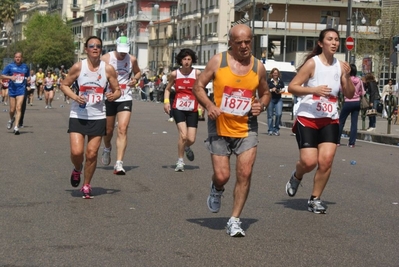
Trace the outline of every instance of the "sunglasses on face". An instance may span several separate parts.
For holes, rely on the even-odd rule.
[[[95,48],[100,49],[103,47],[99,44],[89,44],[88,47],[90,49],[94,49]]]

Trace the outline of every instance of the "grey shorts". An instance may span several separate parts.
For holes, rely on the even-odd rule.
[[[256,133],[252,133],[252,134],[244,138],[237,138],[217,136],[210,136],[206,141],[205,139],[205,144],[210,153],[215,155],[226,156],[230,156],[233,152],[236,156],[252,148],[257,146],[258,142],[258,137]]]

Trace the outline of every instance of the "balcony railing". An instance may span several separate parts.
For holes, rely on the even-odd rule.
[[[71,10],[74,11],[79,11],[80,9],[80,5],[78,4],[71,4],[70,7]]]
[[[269,29],[266,28],[266,22],[262,21],[255,21],[255,35],[264,35],[268,33],[272,35],[274,34],[283,35],[285,34],[285,25],[287,28],[286,35],[301,35],[305,36],[309,35],[314,36],[318,36],[319,33],[326,28],[326,24],[309,23],[299,22],[287,22],[287,23],[279,21],[269,21]],[[379,38],[379,26],[361,26],[357,26],[357,33],[365,38],[374,39]],[[341,37],[346,36],[346,32],[347,26],[341,23],[338,27],[338,31]],[[351,27],[351,32],[354,32],[356,27],[353,24]],[[245,23],[251,27],[252,25],[252,20]]]

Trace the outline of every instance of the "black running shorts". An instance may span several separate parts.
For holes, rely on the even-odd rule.
[[[94,120],[87,120],[74,118],[70,118],[69,121],[69,126],[68,133],[75,132],[80,133],[84,135],[91,136],[105,136],[106,134],[106,119]]]
[[[133,104],[132,100],[125,101],[121,102],[111,102],[106,100],[105,102],[106,108],[106,116],[116,116],[116,114],[120,112],[125,111],[131,112],[132,108],[132,104]]]

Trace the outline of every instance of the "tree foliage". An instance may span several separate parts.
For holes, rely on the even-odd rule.
[[[378,10],[374,9],[366,10],[365,15],[369,26],[378,27],[378,35],[376,39],[366,39],[368,34],[375,34],[373,33],[365,33],[359,32],[357,43],[357,57],[372,56],[375,67],[374,69],[377,77],[380,76],[381,71],[386,71],[389,64],[389,59],[392,55],[393,51],[393,37],[399,35],[399,17],[397,14],[397,10],[399,10],[399,5],[395,5],[383,8]]]
[[[2,0],[0,3],[0,19],[4,25],[6,30],[7,36],[7,55],[9,55],[9,50],[11,35],[13,23],[17,14],[19,6],[19,0]]]
[[[59,65],[71,66],[74,61],[74,55],[75,47],[73,38],[73,34],[69,26],[65,24],[59,15],[43,15],[36,12],[28,21],[24,33],[26,37],[25,51],[24,52],[26,61],[38,64],[43,68],[53,68],[61,66]]]

